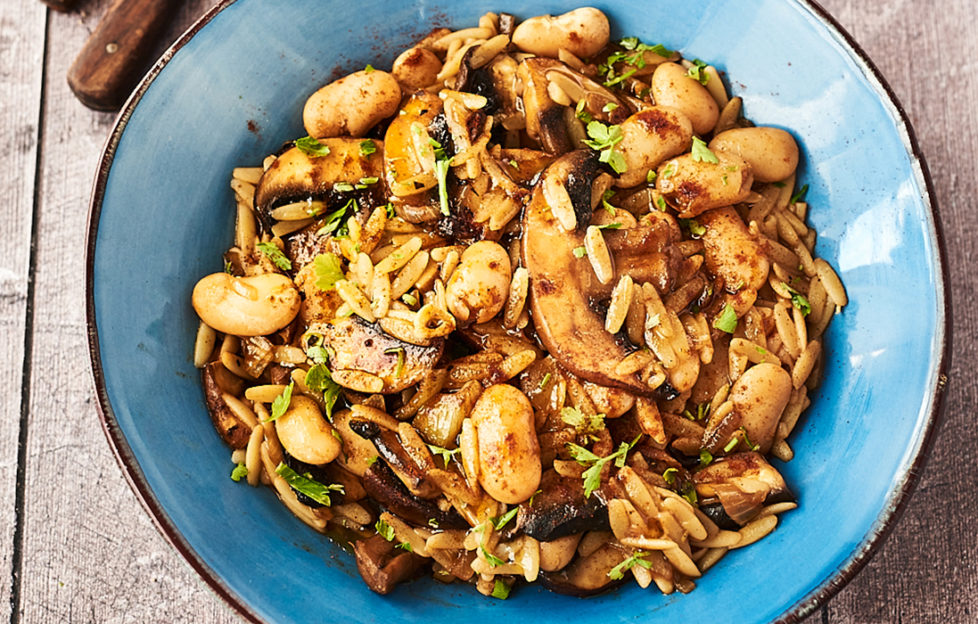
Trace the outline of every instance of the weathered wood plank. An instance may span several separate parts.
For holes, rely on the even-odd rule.
[[[978,618],[978,545],[974,537],[974,514],[978,509],[972,489],[978,481],[978,464],[973,460],[978,446],[978,432],[974,425],[974,407],[978,402],[978,385],[966,370],[978,355],[978,314],[972,304],[978,283],[968,266],[978,253],[978,216],[975,211],[978,182],[974,167],[978,159],[978,61],[978,37],[975,26],[978,10],[971,0],[945,1],[926,9],[914,1],[862,2],[855,0],[823,0],[823,5],[840,19],[876,62],[909,113],[932,173],[951,260],[951,286],[955,303],[953,326],[954,346],[946,418],[916,492],[905,515],[882,549],[859,576],[826,607],[830,623],[973,622]],[[912,332],[912,319],[907,319],[908,330]]]
[[[236,622],[241,620],[216,597],[157,532],[125,482],[99,426],[90,385],[84,313],[84,248],[87,205],[99,153],[112,124],[114,116],[87,111],[70,93],[65,80],[68,67],[109,2],[86,2],[85,13],[51,14],[47,56],[36,275],[30,423],[20,611],[20,622]],[[211,3],[204,1],[186,2],[168,37],[172,39]]]
[[[4,148],[0,153],[0,174],[6,199],[0,226],[0,355],[0,385],[9,390],[0,395],[0,502],[0,576],[0,620],[6,621],[10,613],[14,558],[18,445],[23,395],[15,389],[21,387],[24,368],[29,269],[43,64],[39,61],[43,56],[46,10],[34,0],[11,0],[0,14],[0,143]]]

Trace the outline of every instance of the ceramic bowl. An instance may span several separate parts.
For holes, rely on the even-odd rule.
[[[257,164],[285,141],[303,135],[300,110],[308,94],[337,75],[371,64],[381,68],[433,24],[464,28],[489,9],[524,16],[567,11],[577,3],[555,0],[309,2],[302,0],[237,0],[217,6],[164,56],[125,107],[104,153],[93,198],[88,249],[88,315],[92,361],[105,429],[131,483],[166,536],[208,583],[250,620],[276,622],[539,622],[707,621],[752,622],[799,620],[851,578],[891,527],[910,491],[939,411],[948,332],[944,268],[933,194],[906,117],[871,63],[832,19],[813,3],[795,0],[595,1],[614,23],[613,37],[632,35],[711,61],[726,73],[750,120],[791,129],[803,149],[800,182],[809,184],[810,222],[819,230],[817,252],[838,269],[852,301],[826,334],[828,356],[824,382],[791,440],[797,458],[779,467],[799,499],[800,509],[784,515],[775,533],[751,547],[731,553],[703,577],[690,595],[664,595],[632,585],[584,601],[525,586],[504,601],[485,598],[470,587],[419,579],[382,598],[366,589],[350,555],[294,518],[268,488],[254,489],[230,480],[229,452],[213,431],[191,355],[198,320],[188,302],[197,278],[222,268],[220,255],[233,238],[233,198],[227,183],[231,167]]]

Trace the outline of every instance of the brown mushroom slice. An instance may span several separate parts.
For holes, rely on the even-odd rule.
[[[424,135],[434,119],[443,112],[443,103],[437,95],[422,91],[411,96],[388,126],[384,140],[383,163],[385,179],[392,195],[391,200],[399,216],[411,222],[423,222],[437,219],[439,211],[430,191],[437,186],[434,147]]]
[[[567,95],[570,100],[578,105],[583,100],[583,110],[588,112],[593,118],[611,124],[621,124],[629,117],[632,107],[612,91],[601,84],[574,70],[561,62],[548,59],[534,59],[540,61],[551,61],[544,65],[544,74],[548,82],[553,84]]]
[[[395,544],[386,540],[379,534],[366,539],[354,542],[353,546],[357,565],[357,569],[370,589],[382,595],[388,594],[397,584],[414,576],[425,563],[424,558],[407,551],[397,549]]]
[[[349,422],[349,428],[358,435],[373,442],[379,455],[412,495],[425,499],[432,499],[438,497],[441,493],[440,489],[429,479],[423,469],[416,463],[402,443],[398,434],[373,422],[356,418],[352,418]]]
[[[414,496],[383,461],[377,461],[362,475],[362,485],[367,494],[383,507],[408,522],[420,526],[429,526],[433,524],[442,529],[457,528],[461,529],[468,528],[468,524],[458,514],[453,507],[444,512],[433,502]]]
[[[222,374],[229,375],[220,362],[211,362],[204,367],[201,372],[205,396],[205,401],[215,429],[224,441],[233,449],[243,449],[247,446],[251,431],[248,427],[237,418],[226,403],[223,397],[224,390],[218,381]]]
[[[624,582],[624,578],[615,580],[609,576],[611,570],[627,559],[628,555],[623,549],[613,544],[605,544],[586,557],[581,557],[559,572],[541,572],[540,577],[541,584],[548,589],[557,593],[583,597],[597,594]]]
[[[590,221],[590,186],[598,168],[592,151],[575,151],[558,159],[546,169],[534,190],[531,202],[524,212],[522,250],[523,263],[529,273],[529,293],[531,309],[537,333],[550,354],[564,367],[580,377],[600,385],[620,388],[634,393],[648,395],[652,390],[635,374],[619,374],[614,369],[631,351],[625,340],[605,331],[603,315],[592,309],[592,304],[608,297],[618,277],[607,284],[599,283],[587,258],[575,256],[574,250],[584,245],[583,226]],[[558,223],[544,195],[543,187],[551,177],[567,187],[577,218],[578,230],[568,232]],[[650,223],[648,232],[632,234],[613,232],[613,236],[638,236],[646,245],[663,247],[671,235],[663,222]]]
[[[764,505],[796,500],[779,472],[769,464],[763,456],[755,452],[748,452],[731,455],[715,462],[694,474],[693,478],[703,511],[720,524],[730,526],[728,519],[741,526],[754,518]]]
[[[538,493],[532,499],[532,505],[525,502],[519,506],[516,529],[540,541],[547,541],[588,530],[608,529],[608,513],[606,501],[600,490],[593,492],[591,496],[585,498],[581,479],[563,477],[550,469],[542,476]]]
[[[270,214],[272,209],[290,203],[312,201],[322,201],[326,206],[311,206],[313,213],[309,216],[324,216],[354,198],[363,206],[372,207],[386,203],[383,186],[376,182],[369,184],[360,181],[378,180],[383,176],[384,158],[384,147],[382,142],[375,140],[376,152],[365,156],[360,149],[361,139],[347,138],[330,138],[320,140],[320,144],[330,151],[321,157],[308,154],[297,147],[290,148],[280,155],[263,174],[257,185],[254,201],[255,209],[265,228],[270,230],[274,220]]]
[[[526,120],[526,131],[530,138],[538,141],[546,152],[553,154],[561,154],[570,151],[573,147],[564,122],[564,106],[553,101],[548,92],[549,83],[543,71],[562,65],[559,61],[537,57],[532,57],[521,62],[516,74],[523,85],[522,99]]]
[[[356,315],[311,326],[309,331],[323,335],[323,345],[331,350],[330,369],[362,371],[380,378],[384,384],[381,393],[386,394],[398,392],[417,383],[429,374],[441,356],[444,345],[444,339],[432,339],[429,346],[420,346],[401,341],[382,330],[377,323],[369,323]]]

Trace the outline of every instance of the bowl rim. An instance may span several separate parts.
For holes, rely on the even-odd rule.
[[[860,65],[859,69],[876,93],[896,114],[902,142],[923,186],[920,197],[929,211],[934,225],[934,240],[938,267],[936,289],[938,303],[943,305],[943,315],[937,315],[936,320],[941,339],[938,351],[937,386],[931,389],[926,421],[917,448],[900,484],[895,486],[869,531],[843,565],[774,620],[775,624],[794,624],[802,621],[816,609],[824,605],[855,577],[878,551],[899,521],[906,509],[924,468],[943,418],[950,370],[952,337],[950,276],[947,249],[931,175],[908,115],[892,88],[870,57],[841,24],[815,0],[791,0],[810,11]],[[129,444],[116,419],[107,393],[101,359],[94,301],[94,258],[102,206],[108,178],[118,145],[133,112],[143,96],[172,57],[222,11],[238,0],[221,0],[184,32],[156,61],[124,104],[103,147],[90,199],[85,250],[85,308],[91,372],[100,424],[127,482],[158,531],[217,595],[248,621],[260,624],[264,622],[255,610],[241,597],[205,562],[177,528],[150,487]]]

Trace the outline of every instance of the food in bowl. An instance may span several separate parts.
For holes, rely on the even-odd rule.
[[[780,513],[796,508],[794,496],[769,458],[792,459],[787,438],[807,406],[823,362],[821,337],[833,316],[847,303],[844,287],[828,263],[814,256],[815,231],[805,225],[804,189],[794,189],[799,149],[788,131],[748,123],[714,66],[632,38],[611,42],[609,20],[597,9],[517,21],[512,15],[487,13],[473,28],[434,30],[398,57],[389,73],[369,66],[317,89],[301,111],[308,136],[291,141],[259,166],[233,170],[237,218],[234,246],[225,254],[225,271],[206,276],[194,288],[192,302],[201,320],[195,352],[213,425],[232,450],[233,480],[271,486],[290,511],[316,530],[351,543],[363,580],[380,594],[428,569],[439,581],[473,583],[481,593],[504,599],[520,578],[569,595],[589,596],[632,578],[641,586],[683,592],[730,550],[748,545],[774,531]]]

